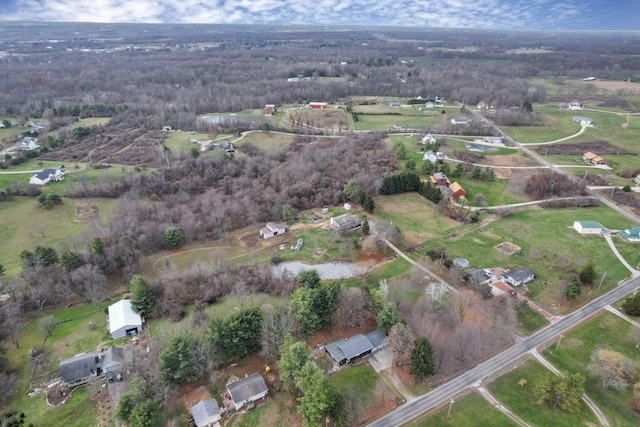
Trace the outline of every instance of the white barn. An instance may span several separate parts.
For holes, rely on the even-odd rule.
[[[599,222],[595,221],[574,221],[573,227],[578,233],[583,234],[598,234],[602,231],[603,227]]]
[[[141,316],[133,310],[130,300],[124,299],[108,307],[108,325],[109,331],[113,339],[123,338],[128,335],[137,335],[142,329],[142,325],[143,321]]]

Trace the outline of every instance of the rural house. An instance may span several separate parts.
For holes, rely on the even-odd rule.
[[[637,226],[632,228],[620,231],[619,234],[622,238],[631,242],[640,242],[640,226]]]
[[[267,385],[261,375],[257,372],[237,381],[227,384],[226,388],[229,395],[234,404],[236,410],[238,410],[249,403],[254,402],[266,396],[268,391]]]
[[[330,218],[329,228],[332,232],[343,235],[347,234],[363,226],[359,217],[355,215],[344,214],[337,217]]]
[[[564,110],[569,110],[570,108],[569,103],[565,102],[563,102],[559,104],[559,109]]]
[[[451,124],[454,125],[469,125],[469,120],[465,118],[460,117],[456,117],[451,119]]]
[[[459,183],[455,182],[450,185],[451,195],[453,199],[458,199],[462,198],[466,196],[466,192],[465,191]]]
[[[328,104],[325,102],[309,102],[308,106],[311,108],[318,109],[322,109],[326,108]]]
[[[133,310],[130,300],[124,299],[115,303],[108,307],[108,314],[107,325],[109,332],[113,339],[122,338],[126,336],[136,336],[142,329],[142,325],[143,321],[141,316]]]
[[[40,147],[37,143],[39,141],[36,139],[28,136],[23,138],[19,145],[19,149],[23,150],[24,151],[29,151],[34,150]]]
[[[586,163],[594,165],[607,165],[607,161],[602,158],[599,156],[591,152],[587,152],[583,154],[583,159]]]
[[[580,116],[573,116],[572,119],[573,122],[576,122],[581,124],[582,125],[591,125],[592,121],[591,119],[586,117]]]
[[[518,268],[505,272],[502,277],[504,281],[516,287],[530,282],[535,279],[535,275],[530,269],[523,267],[518,267]]]
[[[484,137],[484,141],[487,143],[494,144],[502,144],[502,137]]]
[[[432,144],[436,143],[436,137],[434,136],[430,133],[427,133],[422,139],[420,143],[423,144]]]
[[[569,109],[574,110],[582,109],[583,108],[581,103],[580,102],[576,100],[572,100],[569,104]]]
[[[91,378],[96,377],[101,374],[101,353],[91,352],[77,355],[71,358],[61,360],[59,364],[59,374],[64,384],[69,385],[79,385],[86,382]]]
[[[434,151],[430,150],[428,150],[423,156],[423,161],[428,161],[433,164],[435,164],[436,163],[438,159],[437,155]]]
[[[264,110],[264,115],[267,116],[271,116],[276,112],[276,108],[275,104],[266,104]]]
[[[450,181],[446,175],[440,172],[437,172],[429,176],[430,182],[435,186],[443,186],[447,187],[451,184]]]
[[[52,169],[48,168],[31,176],[29,180],[29,184],[38,185],[44,185],[51,181],[62,181],[64,178],[65,169],[63,164],[57,169]]]
[[[338,365],[343,365],[354,361],[382,348],[384,345],[385,336],[382,332],[375,330],[366,335],[360,334],[347,338],[333,342],[325,346],[325,350]]]
[[[217,402],[213,399],[206,400],[203,400],[193,405],[190,410],[193,421],[196,427],[212,427],[220,421],[221,417],[221,412]]]
[[[634,182],[639,185],[640,185],[640,175],[639,175],[634,178]]]
[[[122,370],[125,364],[125,348],[115,347],[111,346],[103,353],[101,367],[105,374],[108,373],[114,373]]]
[[[600,234],[603,228],[602,224],[596,221],[574,221],[573,227],[578,233],[583,234]]]
[[[272,222],[268,222],[266,226],[260,229],[260,235],[265,239],[273,237],[282,234],[286,232],[287,224],[285,223],[279,223],[279,224]]]
[[[475,285],[479,285],[490,284],[492,277],[490,273],[483,269],[479,269],[467,269],[465,277],[467,281]]]

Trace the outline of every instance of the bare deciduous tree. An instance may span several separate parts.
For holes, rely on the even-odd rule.
[[[396,366],[400,366],[409,361],[413,347],[415,336],[408,327],[408,326],[402,323],[398,323],[392,327],[389,332],[389,341],[396,360]]]

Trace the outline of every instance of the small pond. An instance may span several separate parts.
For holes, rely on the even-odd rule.
[[[362,266],[347,262],[336,262],[320,264],[309,264],[297,261],[291,261],[289,262],[283,262],[273,267],[273,273],[280,275],[285,269],[293,275],[297,275],[300,271],[313,269],[317,270],[321,279],[326,280],[333,280],[351,278],[365,273],[370,267]]]

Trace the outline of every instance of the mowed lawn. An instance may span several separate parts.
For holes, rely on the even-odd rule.
[[[259,132],[252,132],[245,134],[242,138],[237,141],[236,145],[240,147],[244,144],[249,143],[254,146],[263,151],[267,151],[271,150],[278,151],[282,151],[288,147],[293,142],[297,135],[274,132],[270,132],[266,133],[261,131]]]
[[[632,409],[630,405],[634,393],[630,390],[618,391],[611,389],[605,390],[599,377],[592,375],[588,367],[592,354],[599,349],[607,349],[622,353],[636,363],[636,368],[640,368],[638,361],[639,350],[635,347],[636,341],[630,336],[635,326],[609,312],[605,312],[597,317],[590,320],[571,332],[566,334],[559,346],[553,345],[547,348],[543,353],[546,358],[564,373],[580,371],[587,377],[585,387],[587,395],[591,397],[599,408],[603,411],[612,426],[640,426],[640,414]]]
[[[434,426],[443,427],[505,427],[516,426],[518,425],[484,399],[478,393],[472,393],[463,397],[455,399],[451,407],[449,404],[413,422],[409,425],[416,427],[430,427]]]
[[[470,261],[472,268],[483,268],[501,266],[507,269],[525,265],[536,274],[536,280],[528,284],[532,297],[548,309],[560,301],[560,289],[562,277],[572,269],[579,269],[587,260],[594,260],[596,264],[596,273],[599,280],[606,270],[606,275],[600,292],[605,292],[630,274],[613,254],[604,239],[598,236],[586,236],[578,234],[572,227],[574,220],[595,220],[612,229],[618,229],[628,224],[627,220],[606,206],[595,208],[540,209],[531,208],[517,212],[510,216],[492,221],[484,226],[468,226],[468,231],[456,230],[460,235],[454,238],[435,238],[426,242],[425,251],[443,246],[450,258],[463,257]],[[512,242],[522,249],[519,255],[506,255],[494,248],[501,242]],[[632,252],[632,248],[624,247],[624,253]],[[591,298],[598,293],[593,290]],[[630,262],[638,258],[633,256]],[[557,309],[562,311],[563,307]]]
[[[598,420],[586,405],[582,405],[582,410],[576,414],[536,403],[536,398],[533,392],[534,385],[549,375],[554,375],[539,363],[533,360],[529,360],[517,368],[498,378],[489,385],[489,391],[507,408],[532,426],[574,427],[585,425],[585,422],[594,423]]]
[[[376,197],[376,205],[375,216],[390,222],[398,227],[403,234],[406,244],[410,246],[419,244],[431,239],[441,238],[447,235],[453,230],[461,226],[461,224],[440,214],[434,204],[417,193],[416,192]]]
[[[0,262],[5,267],[7,276],[14,276],[20,272],[20,260],[19,255],[22,250],[34,250],[36,246],[45,246],[52,247],[59,251],[66,246],[71,246],[72,237],[90,226],[75,220],[75,211],[74,200],[63,198],[63,204],[50,210],[40,208],[34,198],[24,197],[15,197],[12,201],[0,203]],[[116,201],[107,199],[82,199],[98,208],[98,213],[109,215]]]

